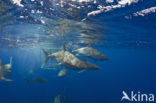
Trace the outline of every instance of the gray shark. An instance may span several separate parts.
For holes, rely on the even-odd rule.
[[[85,56],[94,60],[108,60],[108,59],[105,55],[93,48],[89,46],[90,47],[86,47],[80,48],[76,50],[72,51],[72,52],[77,54],[78,55]]]
[[[6,76],[8,72],[11,72],[11,70],[10,70],[12,66],[12,56],[10,59],[10,63],[8,64],[2,65],[2,61],[0,59],[0,80],[1,80],[9,82],[13,80],[9,79],[8,79],[3,76]]]
[[[55,65],[51,65],[47,67],[51,67],[61,65],[71,68],[80,70],[85,69],[99,69],[99,68],[97,65],[96,68],[94,68],[95,66],[96,65],[92,66],[94,65],[88,62],[85,62],[80,60],[75,56],[69,52],[65,50],[63,50],[50,54],[49,54],[43,49],[44,54],[46,55],[46,59],[45,63],[47,62],[49,58],[50,58],[57,61],[59,63]]]
[[[55,97],[54,102],[55,103],[61,103],[61,96],[63,95],[59,95]]]
[[[71,68],[79,70],[86,69],[96,69],[98,68],[94,68],[91,64],[92,63],[88,63],[87,61],[87,63],[80,60],[75,56],[71,53],[67,51],[66,50],[65,46],[66,42],[65,43],[66,39],[65,32],[73,30],[71,29],[73,28],[69,28],[69,24],[70,24],[68,20],[63,20],[62,22],[62,20],[58,23],[60,23],[60,25],[57,30],[59,29],[60,33],[61,35],[62,33],[63,43],[62,41],[63,45],[63,50],[61,50],[57,52],[49,54],[43,49],[42,49],[45,55],[46,55],[46,59],[45,63],[47,62],[49,58],[50,58],[58,62],[58,64],[54,65],[47,66],[50,67],[61,65]]]
[[[62,103],[63,99],[62,101],[62,96],[64,95],[60,94],[58,95],[54,98],[55,99],[49,102],[51,103]]]
[[[24,78],[28,83],[32,82],[36,82],[43,83],[47,81],[48,80],[38,77],[37,77],[33,79],[28,79]]]

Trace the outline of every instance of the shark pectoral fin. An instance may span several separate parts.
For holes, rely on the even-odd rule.
[[[1,77],[0,80],[7,81],[5,82],[9,82],[13,81],[13,80],[5,78],[6,77]]]
[[[84,69],[80,71],[77,73],[81,73],[86,71],[86,69]]]
[[[61,63],[57,63],[59,64],[55,64],[47,66],[45,67],[53,67],[58,66],[63,64]]]

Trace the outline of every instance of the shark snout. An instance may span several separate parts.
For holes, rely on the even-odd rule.
[[[87,68],[90,70],[99,70],[100,68],[100,67],[96,65],[93,65]]]

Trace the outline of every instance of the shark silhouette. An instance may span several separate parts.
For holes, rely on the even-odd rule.
[[[96,65],[88,62],[84,60],[82,61],[80,60],[75,56],[69,52],[64,50],[59,51],[54,53],[48,54],[48,52],[47,52],[43,49],[42,49],[46,57],[45,64],[46,64],[49,58],[50,58],[57,61],[58,63],[58,64],[46,66],[48,67],[52,67],[61,65],[71,68],[79,70],[84,70],[82,69],[89,70],[96,70],[100,68]]]
[[[80,48],[71,52],[76,53],[78,54],[76,55],[85,56],[94,60],[108,60],[108,58],[103,54],[97,50],[93,48],[91,46]]]

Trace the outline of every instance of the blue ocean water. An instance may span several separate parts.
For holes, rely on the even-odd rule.
[[[18,0],[19,2],[12,2],[15,0],[0,0],[0,57],[2,61],[2,64],[8,64],[11,56],[13,59],[11,71],[12,71],[11,77],[6,75],[4,76],[14,81],[10,82],[0,81],[0,103],[60,103],[53,100],[61,93],[61,103],[116,103],[128,102],[130,101],[120,101],[123,95],[122,92],[125,91],[129,94],[131,91],[149,94],[156,94],[156,75],[155,77],[156,69],[156,17],[155,13],[156,9],[148,9],[156,6],[155,0],[126,0],[126,3],[119,3],[125,0],[115,0],[111,2],[100,0],[91,0],[80,2],[82,0],[34,0]],[[65,46],[67,51],[70,52],[78,58],[83,61],[84,57],[90,63],[98,65],[101,69],[97,70],[89,70],[79,73],[81,70],[74,70],[66,66],[58,66],[46,69],[42,67],[46,58],[42,50],[43,49],[52,53],[62,50],[62,42]],[[102,60],[96,60],[83,56],[78,56],[70,51],[73,50],[89,46],[91,43],[91,47],[97,50],[106,56],[109,60],[100,61]],[[57,76],[58,72],[63,68],[67,69],[67,75],[61,78]],[[31,80],[37,77],[43,78],[47,81],[42,83],[37,81],[28,83],[26,79]],[[88,17],[89,13],[98,10],[101,12]],[[54,64],[58,63],[54,60],[49,60],[46,65]],[[62,32],[65,32],[65,39],[61,36]],[[105,8],[105,9],[99,9],[99,5]],[[32,74],[29,70],[33,70]]]

